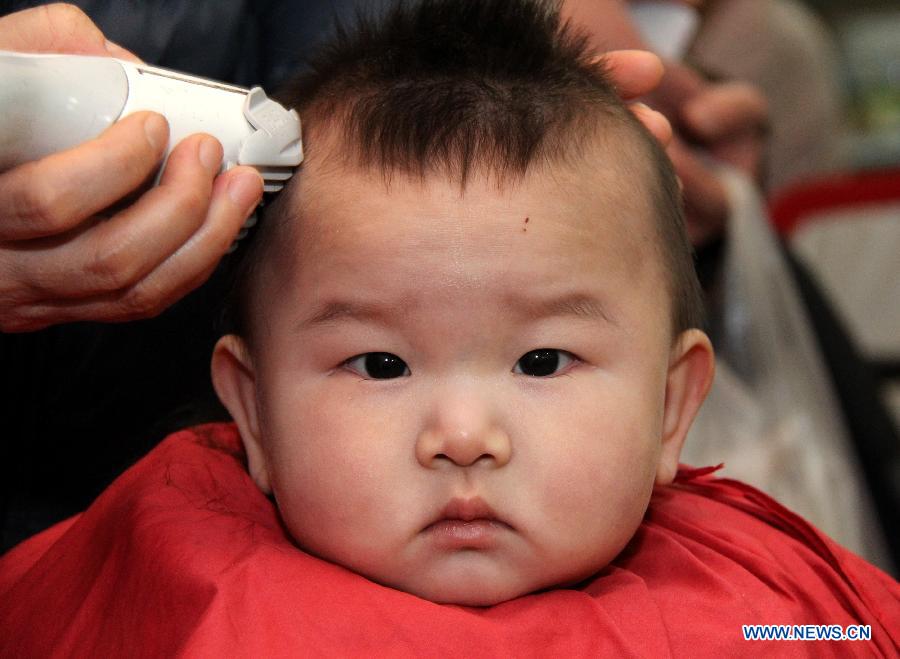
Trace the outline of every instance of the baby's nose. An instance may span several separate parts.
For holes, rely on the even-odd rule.
[[[432,429],[423,430],[418,439],[416,449],[416,456],[419,463],[428,468],[440,468],[443,463],[466,467],[482,462],[487,466],[500,467],[508,463],[511,456],[511,444],[506,433],[498,428],[493,428],[471,435],[443,433]]]
[[[462,467],[468,467],[476,464],[482,464],[487,467],[499,468],[508,463],[511,457],[512,449],[510,437],[500,424],[493,420],[480,405],[469,408],[457,404],[455,410],[442,409],[423,429],[416,441],[416,458],[421,465],[427,468],[438,469],[446,465],[456,465]]]

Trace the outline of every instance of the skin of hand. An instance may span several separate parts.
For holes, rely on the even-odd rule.
[[[767,101],[759,89],[748,83],[737,81],[710,83],[689,67],[679,63],[668,62],[661,84],[650,94],[650,101],[673,121],[674,135],[667,149],[682,182],[689,235],[694,245],[700,246],[722,233],[728,214],[728,200],[725,190],[708,161],[723,162],[739,169],[755,180],[760,179],[765,145],[765,127],[768,115]]]
[[[218,176],[223,149],[214,137],[198,133],[181,141],[172,152],[160,184],[135,196],[158,167],[168,142],[168,125],[160,114],[140,111],[114,124],[98,137],[69,150],[0,173],[0,331],[15,332],[35,330],[55,324],[80,320],[121,321],[154,316],[207,279],[262,196],[262,179],[252,167],[236,167]],[[139,61],[132,53],[109,41],[81,10],[71,5],[53,4],[17,12],[0,18],[0,49],[28,52],[61,52],[107,56]]]
[[[689,234],[694,245],[701,246],[723,232],[729,209],[726,192],[710,161],[719,161],[735,166],[754,178],[759,177],[765,142],[765,130],[768,114],[767,102],[761,91],[747,82],[710,82],[688,66],[678,62],[666,62],[661,82],[647,100],[670,120],[674,128],[674,135],[668,145],[668,152],[682,181]],[[563,15],[577,27],[586,31],[596,49],[601,51],[613,48],[648,48],[631,21],[626,0],[565,0],[562,7]]]
[[[655,54],[641,50],[618,50],[609,52],[602,56],[619,96],[626,102],[649,94],[660,84],[665,72],[662,62]],[[629,107],[635,115],[663,146],[669,145],[673,136],[672,126],[666,117],[661,113],[640,102],[633,102]]]

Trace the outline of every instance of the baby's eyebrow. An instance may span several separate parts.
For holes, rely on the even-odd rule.
[[[557,316],[571,316],[588,320],[600,320],[613,325],[617,325],[614,319],[595,296],[583,293],[570,293],[559,296],[540,297],[517,294],[512,294],[505,297],[507,307],[518,312],[529,320],[536,320]],[[405,298],[397,302],[388,303],[367,301],[357,301],[338,299],[328,301],[316,307],[310,315],[300,321],[295,328],[299,331],[328,325],[345,320],[374,322],[387,325],[393,320],[410,312],[416,305],[412,298]]]
[[[572,316],[589,320],[601,320],[613,325],[617,324],[612,316],[594,295],[576,292],[552,297],[533,297],[518,294],[507,296],[507,302],[513,307],[519,309],[531,319],[538,319],[557,316]]]
[[[316,307],[310,315],[299,322],[297,326],[298,330],[327,325],[343,320],[371,321],[386,324],[392,319],[409,312],[411,305],[411,301],[404,301],[388,304],[382,303],[345,300],[331,300]]]

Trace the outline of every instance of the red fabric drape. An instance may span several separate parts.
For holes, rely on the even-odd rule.
[[[629,546],[611,565],[577,589],[556,589],[483,609],[438,605],[383,586],[296,549],[284,532],[273,504],[257,490],[245,470],[239,440],[231,424],[214,424],[173,434],[107,489],[87,511],[28,540],[0,559],[0,657],[95,656],[273,657],[305,655],[354,656],[710,656],[897,656],[900,643],[900,585],[817,532],[814,528],[752,487],[683,469],[676,485],[656,491],[644,521]],[[852,642],[743,641],[741,624],[871,624],[873,640]]]

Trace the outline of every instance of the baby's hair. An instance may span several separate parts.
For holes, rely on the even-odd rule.
[[[422,177],[442,176],[464,187],[472,175],[488,175],[501,183],[521,177],[534,169],[574,161],[597,133],[630,135],[611,143],[649,161],[641,171],[647,185],[633,187],[636,194],[651,194],[656,219],[657,248],[666,267],[672,302],[672,327],[674,334],[702,324],[702,303],[684,225],[679,188],[669,160],[655,140],[622,104],[608,78],[602,61],[589,51],[586,38],[560,22],[558,3],[538,0],[422,0],[398,3],[380,18],[359,15],[353,29],[338,26],[333,40],[319,51],[307,68],[278,94],[279,101],[301,113],[306,154],[317,148],[316,139],[328,131],[339,136],[342,153],[330,153],[328,157],[381,171],[387,181],[393,173]],[[272,233],[289,220],[284,205],[291,197],[287,189],[236,254],[232,299],[226,304],[225,329],[249,339],[248,306],[257,267],[268,254]]]

